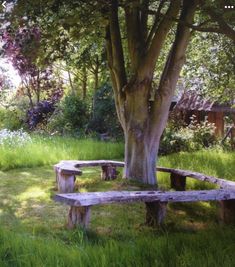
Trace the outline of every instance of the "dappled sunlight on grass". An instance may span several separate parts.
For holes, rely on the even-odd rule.
[[[32,199],[32,198],[37,199],[46,199],[48,195],[45,191],[45,189],[43,189],[37,186],[34,186],[30,187],[25,191],[22,193],[18,195],[17,194],[17,199],[21,200],[20,201]]]

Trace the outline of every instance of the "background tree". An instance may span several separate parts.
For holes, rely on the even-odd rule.
[[[55,80],[51,66],[45,66],[37,64],[37,60],[39,56],[40,50],[40,31],[37,27],[33,26],[29,27],[23,26],[15,30],[11,27],[9,27],[3,32],[2,37],[3,47],[2,51],[3,56],[7,57],[11,61],[13,66],[18,72],[21,78],[21,84],[18,90],[18,95],[23,95],[27,96],[29,100],[29,104],[31,108],[41,100],[47,97],[51,90],[56,89],[57,85],[55,84]]]
[[[200,94],[207,98],[209,95],[211,100],[215,100],[221,103],[225,102],[229,104],[233,104],[235,97],[235,47],[232,40],[226,39],[222,36],[217,34],[212,35],[208,33],[203,33],[195,32],[189,46],[187,59],[183,69],[182,75],[183,77],[186,89],[196,90]]]

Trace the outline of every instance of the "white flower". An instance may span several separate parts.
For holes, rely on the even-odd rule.
[[[4,130],[0,130],[0,146],[7,146],[16,147],[23,146],[28,143],[33,141],[31,139],[31,138],[29,134],[23,131],[23,129],[22,129],[15,131],[11,131],[7,129],[2,129]]]

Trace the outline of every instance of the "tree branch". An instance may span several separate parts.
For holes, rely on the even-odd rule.
[[[172,17],[175,18],[179,12],[181,0],[175,0],[171,1],[170,5],[167,11],[159,25],[154,35],[148,51],[146,57],[144,61],[143,66],[140,70],[140,74],[139,72],[140,77],[144,79],[146,76],[151,77],[152,77],[155,65],[160,53],[162,46],[171,27],[173,22]]]
[[[175,89],[179,76],[181,70],[184,62],[186,49],[190,39],[190,28],[183,24],[178,22],[178,25],[175,40],[173,44],[166,63],[162,74],[157,92],[155,99],[152,104],[151,109],[151,124],[156,126],[157,124],[160,129],[159,133],[162,133],[167,119],[172,97],[174,93]],[[186,23],[192,24],[197,5],[197,0],[187,1],[189,0],[183,0],[183,6],[180,17],[180,20]],[[163,116],[159,116],[159,114],[164,114]]]
[[[112,64],[111,66],[113,70],[115,76],[117,88],[120,95],[122,95],[122,88],[126,85],[127,81],[126,73],[125,68],[124,57],[120,31],[118,15],[118,4],[117,0],[111,0],[110,10],[109,17],[109,38],[111,46],[112,52]]]
[[[115,73],[114,74],[113,55],[112,46],[110,29],[110,25],[108,24],[106,27],[106,34],[105,38],[106,42],[106,48],[108,63],[108,65],[110,72],[112,84],[113,89],[114,93],[115,104],[118,118],[124,130],[124,120],[121,111],[121,105],[123,104],[123,100],[122,102],[120,96],[120,91],[118,88],[118,86]]]
[[[161,0],[159,4],[158,8],[156,12],[154,12],[155,18],[153,25],[147,38],[146,45],[148,49],[152,40],[153,36],[155,33],[157,29],[158,24],[161,16],[161,11],[164,4],[166,0]]]
[[[130,57],[132,72],[135,73],[139,64],[139,63],[141,56],[144,52],[144,39],[141,32],[141,27],[145,28],[147,26],[145,25],[141,25],[140,8],[138,5],[141,3],[136,4],[138,3],[135,2],[130,2],[130,4],[126,6],[125,11],[125,16],[127,32],[128,48]],[[147,21],[144,22],[147,23]]]
[[[216,12],[211,8],[205,8],[206,11],[213,20],[217,22],[221,33],[225,35],[229,38],[235,43],[235,30],[227,24],[222,16],[223,15],[218,14],[218,12]]]
[[[143,3],[141,9],[140,18],[141,34],[144,41],[145,43],[148,35],[148,14],[147,10],[148,12],[149,2],[151,0],[143,0]]]

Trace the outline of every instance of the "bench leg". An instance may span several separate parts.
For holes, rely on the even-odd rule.
[[[145,202],[146,206],[146,224],[150,226],[159,226],[162,224],[165,217],[166,216],[167,202],[162,202],[156,201],[158,202]]]
[[[230,224],[235,224],[235,200],[233,199],[231,200],[226,200],[220,201],[220,218],[223,223]]]
[[[170,177],[171,183],[171,188],[175,189],[177,191],[185,191],[186,187],[186,178],[187,177],[183,176],[173,173],[172,172]]]
[[[102,170],[101,175],[101,179],[104,180],[112,180],[117,178],[117,175],[118,173],[115,166],[114,166],[104,165],[106,166],[101,166]]]
[[[62,174],[58,172],[57,173],[57,177],[58,189],[59,193],[70,193],[74,192],[74,189],[76,177],[73,175],[68,175]]]
[[[87,228],[89,224],[90,218],[90,207],[79,207],[71,206],[69,211],[68,220],[68,228],[71,229],[72,229],[78,226],[83,226],[81,227]]]

